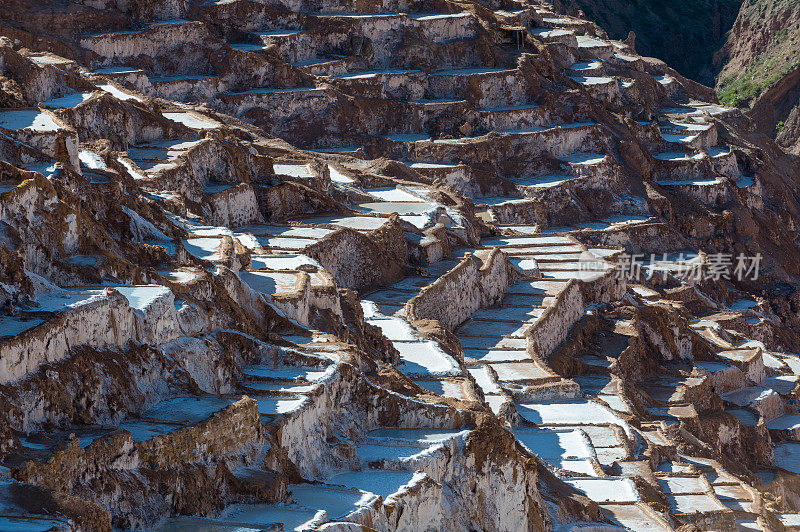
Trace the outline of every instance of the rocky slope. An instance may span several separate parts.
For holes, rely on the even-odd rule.
[[[744,107],[761,131],[776,138],[780,145],[795,153],[800,153],[800,4],[789,0],[752,0],[745,2],[725,46],[715,57],[715,63],[721,68],[717,83],[720,98],[727,103]]]
[[[647,530],[780,530],[800,527],[799,293],[800,166],[740,111],[720,105],[713,92],[582,20],[534,0],[327,2],[54,0],[10,3],[0,16],[0,457],[0,530]]]

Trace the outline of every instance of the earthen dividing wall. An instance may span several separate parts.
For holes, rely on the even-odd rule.
[[[468,256],[456,267],[420,292],[405,305],[406,314],[411,320],[424,319],[437,319],[448,329],[453,330],[478,309],[496,304],[500,301],[508,288],[516,281],[520,274],[515,271],[506,254],[501,249],[494,249],[482,259],[472,255]]]

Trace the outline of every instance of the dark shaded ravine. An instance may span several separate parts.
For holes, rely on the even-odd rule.
[[[587,17],[601,26],[613,39],[625,39],[630,30],[636,33],[636,49],[640,54],[662,59],[685,76],[704,84],[713,86],[717,72],[713,64],[713,54],[725,44],[726,33],[732,28],[742,4],[740,0],[556,0],[556,6],[571,12],[582,10]]]

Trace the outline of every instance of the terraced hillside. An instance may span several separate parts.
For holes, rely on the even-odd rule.
[[[588,19],[597,22],[612,38],[625,39],[632,30],[636,36],[636,48],[638,52],[661,59],[690,79],[713,86],[720,67],[714,64],[713,57],[725,43],[742,5],[742,0],[672,0],[668,1],[650,0],[558,0],[565,9],[581,9]]]
[[[752,119],[756,128],[792,154],[800,154],[800,44],[800,4],[793,0],[719,0],[656,2],[645,0],[560,0],[555,3],[571,13],[585,13],[587,17],[601,25],[612,37],[624,39],[630,31],[635,32],[637,51],[660,58],[691,79],[715,87],[723,105],[739,107]]]
[[[386,0],[382,2],[235,0],[60,1],[11,3],[4,9],[0,59],[0,530],[157,530],[161,531],[358,530],[782,530],[800,527],[799,295],[797,161],[759,134],[740,111],[720,105],[714,92],[581,20],[538,1]]]

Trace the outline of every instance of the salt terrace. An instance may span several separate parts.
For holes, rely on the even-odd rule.
[[[791,198],[769,150],[744,136],[744,117],[717,104],[713,91],[686,80],[662,62],[639,56],[630,42],[611,41],[598,27],[537,0],[318,2],[100,0],[62,6],[38,18],[14,12],[16,29],[60,43],[45,54],[31,38],[0,37],[0,155],[0,530],[673,530],[689,524],[703,530],[800,530],[800,503],[795,495],[800,465],[799,341],[790,298],[775,288],[797,281],[797,249],[767,258],[759,281],[735,283],[730,276],[692,280],[680,274],[688,266],[711,272],[714,251],[759,252],[793,240],[794,211],[766,198]],[[637,270],[620,271],[624,256],[656,257]]]

